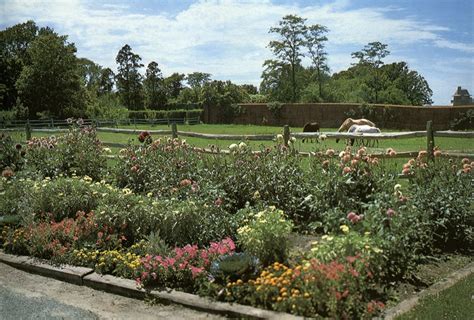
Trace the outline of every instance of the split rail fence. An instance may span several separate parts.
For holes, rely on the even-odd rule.
[[[428,121],[426,131],[397,132],[368,134],[332,132],[319,132],[311,133],[291,132],[288,125],[284,126],[282,134],[284,144],[288,146],[291,137],[310,139],[319,139],[323,134],[325,139],[353,139],[358,140],[362,139],[367,141],[374,140],[394,140],[421,137],[426,137],[428,156],[433,156],[434,142],[435,137],[444,137],[474,139],[474,131],[434,131],[432,128],[432,121]],[[170,124],[170,130],[147,130],[149,133],[159,135],[168,135],[174,138],[181,137],[191,137],[203,139],[218,140],[251,141],[271,141],[276,139],[275,134],[240,135],[228,134],[216,134],[178,131],[176,121]],[[138,129],[133,129],[102,127],[96,127],[98,132],[124,133],[131,134],[138,134],[144,130]],[[31,136],[31,131],[52,132],[58,132],[65,131],[68,129],[55,127],[45,128],[38,128],[32,127],[27,123],[25,126],[27,141]],[[207,148],[195,148],[198,152],[213,153],[230,154],[230,150],[219,150]],[[448,157],[463,157],[474,158],[474,154],[456,152],[446,153],[441,154]],[[396,157],[403,158],[416,156],[418,151],[398,152]],[[127,144],[119,143],[111,143],[105,142],[104,145],[110,147],[125,147]],[[297,152],[302,156],[310,156],[315,154],[310,152]],[[384,153],[375,154],[373,152],[371,156],[386,157]],[[92,124],[92,123],[85,121],[84,124]],[[18,129],[2,129],[5,130],[19,130]]]

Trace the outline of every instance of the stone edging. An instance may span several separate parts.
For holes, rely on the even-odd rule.
[[[442,280],[432,285],[426,289],[421,291],[414,296],[404,300],[392,308],[388,309],[384,312],[383,318],[387,320],[392,320],[401,315],[411,310],[417,306],[422,298],[432,295],[434,295],[452,286],[462,279],[474,273],[474,262],[471,262],[463,268],[453,272],[447,276]]]
[[[7,264],[19,269],[73,283],[116,294],[137,298],[143,298],[147,295],[155,298],[164,303],[175,303],[190,308],[217,314],[226,315],[232,317],[260,319],[302,319],[304,318],[285,313],[276,312],[233,303],[228,303],[213,301],[209,299],[195,295],[170,289],[148,291],[137,287],[134,280],[125,279],[109,275],[102,275],[95,273],[93,269],[89,268],[79,267],[64,265],[57,267],[47,263],[45,260],[37,259],[26,256],[19,256],[7,254],[0,250],[0,262]]]

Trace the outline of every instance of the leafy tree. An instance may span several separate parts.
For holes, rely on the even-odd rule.
[[[168,98],[168,99],[172,99],[175,100],[179,97],[180,91],[184,89],[183,83],[185,76],[184,74],[174,73],[172,75],[164,79],[164,83],[166,90]]]
[[[191,99],[193,103],[197,103],[199,99],[199,98],[203,85],[211,81],[211,74],[207,73],[198,72],[194,72],[192,73],[187,75],[186,80],[191,89],[191,93],[195,96]]]
[[[31,44],[37,36],[38,32],[38,28],[32,20],[18,24],[0,31],[0,74],[2,75],[0,78],[0,110],[4,109],[8,110],[14,107],[18,97],[18,93],[15,84],[20,76],[22,70],[25,65],[29,64],[29,60],[27,51]]]
[[[139,72],[139,69],[145,65],[140,63],[141,57],[137,54],[133,53],[131,47],[127,44],[121,48],[116,57],[116,61],[118,65],[118,71],[116,78],[117,90],[122,102],[128,109],[135,110],[143,108],[142,89],[142,76]]]
[[[109,68],[106,68],[101,70],[100,75],[98,87],[98,94],[99,96],[112,93],[113,88],[115,79],[115,75],[113,71]]]
[[[240,88],[244,90],[244,91],[250,95],[254,95],[258,94],[258,90],[257,87],[251,84],[243,84],[239,86],[241,87]]]
[[[96,94],[98,90],[101,74],[102,69],[101,66],[90,60],[86,58],[79,58],[78,61],[79,71],[86,89],[91,93]]]
[[[374,100],[369,102],[379,103],[379,93],[383,88],[383,75],[380,71],[380,69],[384,64],[382,60],[384,58],[390,54],[390,50],[387,50],[387,45],[380,42],[372,42],[367,45],[360,51],[351,53],[352,57],[358,59],[359,66],[366,67],[368,70],[369,76],[367,77],[366,84],[371,90],[374,94]]]
[[[148,64],[145,78],[144,82],[145,96],[145,108],[154,109],[163,109],[167,102],[166,92],[165,88],[162,74],[156,62],[153,61]]]
[[[29,60],[29,64],[24,66],[16,83],[16,88],[22,103],[28,108],[30,116],[36,116],[40,114],[48,115],[60,118],[64,118],[72,116],[81,116],[85,108],[86,97],[79,74],[78,61],[75,55],[76,49],[73,43],[67,43],[67,36],[60,36],[49,29],[43,29],[36,38],[29,46],[26,52]]]
[[[325,75],[329,72],[329,68],[327,64],[327,53],[325,50],[325,43],[328,39],[326,35],[328,31],[327,27],[317,24],[308,27],[305,35],[306,43],[312,63],[316,73],[316,78],[318,85],[319,93],[319,97],[323,97],[322,90],[323,82]]]
[[[432,92],[427,81],[416,71],[410,70],[406,62],[399,62],[382,66],[382,71],[388,81],[391,85],[390,86],[398,89],[403,97],[404,101],[403,104],[417,105],[432,104]]]
[[[300,51],[305,44],[305,40],[304,36],[306,31],[305,19],[295,15],[286,15],[281,20],[278,27],[271,27],[269,31],[271,33],[275,33],[279,35],[279,40],[270,41],[268,46],[277,58],[277,62],[270,62],[266,61],[264,65],[268,67],[273,65],[277,65],[281,66],[287,63],[290,67],[291,89],[291,101],[293,102],[297,101],[297,86],[296,73],[300,64],[303,53]]]

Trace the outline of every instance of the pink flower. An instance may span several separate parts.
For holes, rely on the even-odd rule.
[[[192,275],[192,278],[194,278],[204,271],[204,268],[202,267],[195,267],[191,265],[189,267],[191,271]]]
[[[392,217],[392,216],[396,215],[396,211],[391,208],[390,208],[388,209],[387,209],[386,213],[388,217]]]
[[[218,206],[222,205],[222,201],[223,202],[221,198],[220,197],[216,199],[214,203],[217,207]]]

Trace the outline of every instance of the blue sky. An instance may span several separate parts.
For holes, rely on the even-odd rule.
[[[149,1],[37,0],[0,0],[0,28],[4,28],[33,18],[40,26],[50,26],[60,33],[69,35],[69,40],[75,43],[78,50],[78,56],[89,58],[102,65],[116,69],[115,57],[119,49],[126,43],[130,44],[134,52],[142,56],[144,65],[156,60],[165,76],[175,72],[187,73],[198,71],[211,73],[213,78],[241,83],[259,84],[263,61],[271,57],[271,53],[266,46],[273,36],[267,30],[287,14],[297,14],[308,19],[307,24],[319,23],[329,27],[327,50],[331,71],[336,72],[348,68],[353,61],[350,54],[361,49],[367,42],[378,41],[388,44],[391,54],[385,62],[405,61],[426,78],[434,93],[433,98],[435,104],[442,105],[448,104],[457,86],[461,85],[474,94],[474,0],[401,0],[396,1],[380,0],[376,1],[362,0],[303,0],[243,1],[231,0],[221,1],[159,0]]]

